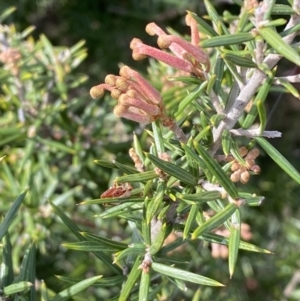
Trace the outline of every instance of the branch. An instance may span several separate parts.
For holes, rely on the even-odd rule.
[[[230,130],[232,129],[242,114],[246,106],[249,102],[267,76],[262,70],[256,69],[248,83],[241,90],[236,100],[233,104],[225,118],[220,122],[219,126],[215,129],[213,133],[214,137],[214,144],[209,152],[213,155],[217,152],[221,144],[221,139],[223,131],[227,129]],[[264,59],[263,63],[267,65],[269,69],[272,69],[278,62],[282,57],[281,55],[277,54],[270,54]],[[294,26],[300,22],[300,15],[293,15],[284,29],[286,30]],[[283,41],[286,43],[291,44],[295,37],[296,37],[297,33],[293,33],[283,38]],[[300,7],[300,0],[294,0],[294,8]],[[256,14],[265,14],[261,6],[260,8],[256,10]],[[257,19],[261,18],[258,15]],[[257,26],[260,24],[256,24]]]

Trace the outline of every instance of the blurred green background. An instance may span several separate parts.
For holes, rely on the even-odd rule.
[[[99,220],[93,216],[102,210],[97,206],[84,207],[76,206],[77,202],[98,197],[109,186],[116,175],[109,170],[95,165],[94,159],[115,159],[124,163],[129,162],[128,150],[132,141],[132,132],[141,133],[141,129],[132,123],[115,118],[111,112],[114,104],[109,98],[94,101],[88,96],[90,87],[102,82],[106,74],[119,72],[118,64],[123,63],[146,73],[147,61],[139,62],[132,61],[129,43],[133,37],[137,37],[151,45],[155,45],[155,40],[147,35],[144,30],[146,24],[153,21],[164,27],[171,27],[182,33],[188,33],[184,23],[185,10],[191,10],[202,16],[205,12],[202,1],[194,0],[187,1],[165,0],[140,1],[134,0],[115,1],[43,0],[39,1],[23,0],[0,1],[0,12],[12,5],[18,9],[4,23],[16,25],[17,31],[22,31],[30,25],[37,27],[32,34],[36,40],[42,34],[46,35],[53,45],[70,47],[83,39],[89,55],[75,71],[79,74],[89,76],[86,82],[68,91],[66,109],[51,117],[47,126],[57,126],[57,135],[62,135],[59,139],[44,127],[39,136],[49,141],[56,140],[79,151],[75,155],[48,143],[34,146],[30,163],[24,163],[24,171],[36,176],[29,176],[29,181],[36,189],[29,197],[38,199],[38,204],[29,204],[19,217],[15,226],[20,236],[12,236],[12,241],[20,247],[15,252],[14,262],[20,261],[23,247],[33,240],[38,241],[37,264],[37,279],[43,279],[48,287],[57,292],[67,286],[53,275],[64,275],[75,278],[105,273],[102,265],[89,254],[67,250],[60,246],[62,242],[76,240],[53,214],[47,212],[47,197],[63,208],[80,227],[107,237],[120,237],[131,230],[120,221]],[[229,279],[226,260],[212,258],[208,246],[190,246],[189,252],[193,255],[195,267],[204,275],[226,284],[226,288],[203,288],[201,300],[300,300],[300,279],[293,280],[300,268],[300,188],[267,157],[262,155],[259,162],[263,172],[247,184],[249,191],[267,197],[260,208],[245,208],[243,218],[251,227],[253,234],[252,243],[272,251],[275,255],[269,255],[241,252],[233,279]],[[300,100],[274,92],[268,97],[267,111],[272,113],[267,129],[281,131],[284,137],[272,141],[277,148],[300,171],[300,117]],[[21,191],[6,190],[6,174],[11,174],[19,189],[24,189],[17,166],[22,155],[15,160],[11,157],[30,146],[22,139],[1,145],[1,156],[8,155],[8,164],[1,166],[0,213],[4,214],[9,204]],[[117,289],[104,287],[87,292],[89,300],[107,300]],[[239,10],[237,6],[226,1],[216,1],[216,7],[221,15],[225,9],[236,14]],[[282,61],[278,73],[283,74],[298,74],[300,70]],[[188,300],[187,293],[171,300]],[[7,111],[1,106],[0,114]],[[29,226],[27,217],[33,221]],[[67,123],[70,128],[63,128]],[[38,177],[37,172],[44,174]]]

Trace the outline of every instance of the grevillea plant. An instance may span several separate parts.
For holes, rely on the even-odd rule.
[[[108,91],[117,102],[114,108],[115,115],[139,123],[144,130],[143,138],[135,134],[129,154],[133,162],[131,166],[115,161],[95,160],[101,166],[119,170],[119,176],[115,178],[113,186],[102,192],[100,198],[86,201],[80,205],[102,204],[104,210],[96,219],[118,218],[129,225],[132,234],[121,242],[87,233],[81,233],[74,225],[70,227],[82,241],[64,244],[69,249],[91,251],[108,266],[115,278],[106,280],[121,288],[111,300],[175,300],[174,288],[185,291],[187,283],[211,286],[224,286],[219,279],[208,278],[204,268],[193,266],[193,257],[177,256],[188,244],[212,243],[212,256],[228,257],[229,279],[233,276],[240,248],[250,252],[271,253],[267,250],[246,241],[251,238],[251,229],[243,221],[243,214],[249,206],[261,206],[264,197],[257,195],[255,190],[248,191],[246,184],[251,177],[259,176],[261,170],[256,160],[262,151],[268,155],[296,182],[300,184],[300,175],[286,159],[268,142],[268,138],[279,138],[281,134],[275,131],[266,131],[267,117],[264,103],[273,85],[281,85],[282,91],[300,97],[291,83],[299,81],[299,75],[283,77],[276,76],[277,66],[282,57],[300,67],[299,46],[292,44],[300,28],[300,0],[294,0],[292,5],[275,4],[275,1],[237,1],[241,6],[240,14],[219,16],[209,0],[205,1],[209,22],[191,12],[187,13],[185,21],[191,32],[190,37],[183,37],[171,30],[164,30],[154,23],[147,24],[146,30],[148,34],[157,36],[158,48],[146,45],[138,38],[133,39],[130,45],[134,61],[151,57],[150,76],[153,86],[138,72],[127,66],[121,66],[119,75],[108,75],[103,83],[91,88],[91,96],[96,99]],[[199,300],[200,292],[195,290],[189,300]],[[275,18],[279,14],[288,15],[288,20]],[[62,211],[55,207],[56,212],[67,221]],[[108,251],[113,257],[107,256]]]

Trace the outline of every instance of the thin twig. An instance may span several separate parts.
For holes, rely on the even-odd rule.
[[[260,129],[250,129],[246,130],[242,129],[231,129],[230,132],[231,133],[236,136],[243,136],[252,138],[253,137],[261,137],[259,136],[270,138],[278,138],[282,136],[282,133],[277,131],[264,131],[261,133],[260,134]]]
[[[295,75],[282,77],[275,77],[274,81],[272,82],[277,85],[281,85],[282,83],[281,84],[280,80],[285,80],[291,83],[299,83],[300,81],[300,74]]]

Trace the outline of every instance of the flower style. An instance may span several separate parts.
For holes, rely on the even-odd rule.
[[[104,89],[110,91],[112,97],[118,100],[118,104],[114,107],[114,113],[116,116],[125,118],[143,124],[148,124],[159,118],[163,118],[164,112],[162,98],[159,92],[153,87],[137,72],[127,66],[123,66],[120,70],[120,76],[111,75],[107,75],[105,79],[105,83],[91,88],[90,93],[93,98],[101,97],[104,93]]]
[[[166,34],[159,26],[154,23],[149,23],[146,27],[146,32],[150,35],[157,35],[158,37],[157,43],[161,49],[169,48],[173,54],[171,54],[145,44],[140,39],[134,38],[131,42],[130,47],[133,51],[132,55],[134,60],[140,60],[149,56],[161,61],[173,67],[195,75],[200,78],[204,77],[203,71],[203,66],[205,66],[205,71],[209,71],[210,65],[209,56],[198,46],[199,42],[199,35],[197,23],[188,13],[185,19],[186,23],[191,29],[191,41],[190,43],[178,36],[170,35]]]

